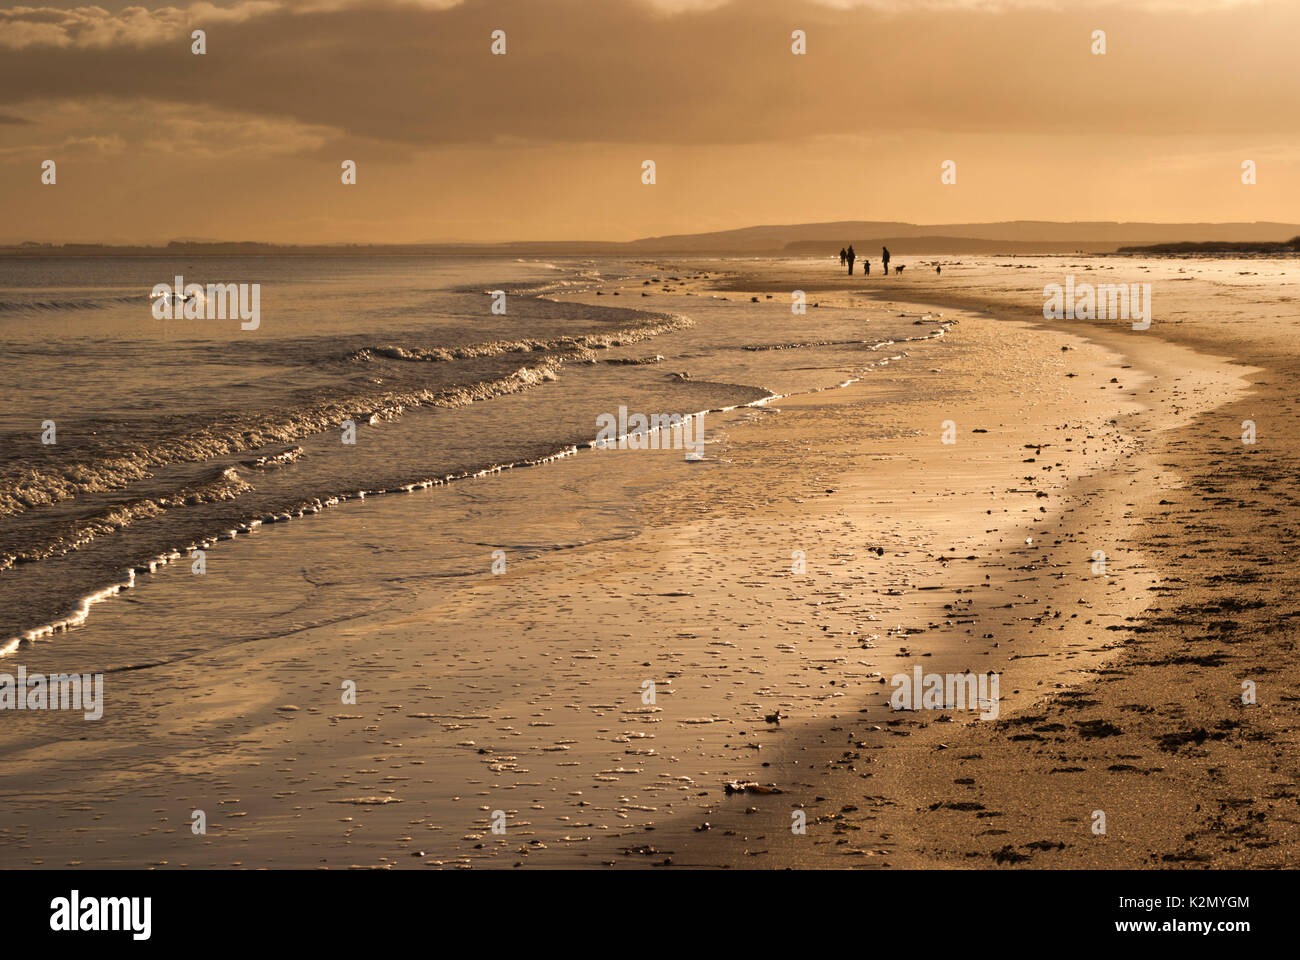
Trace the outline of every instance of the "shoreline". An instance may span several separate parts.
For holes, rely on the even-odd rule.
[[[315,498],[312,503],[300,505],[288,511],[248,520],[222,533],[168,550],[123,570],[123,580],[108,584],[76,600],[62,615],[0,641],[0,663],[36,643],[48,640],[87,622],[92,607],[135,587],[137,574],[153,574],[158,568],[185,558],[190,551],[208,549],[215,544],[252,533],[260,527],[307,517],[349,501],[429,489],[461,481],[478,479],[511,470],[540,466],[599,447],[600,440],[574,441],[542,456],[501,463],[440,477],[417,480],[390,487],[365,489]],[[766,405],[788,399],[796,394],[769,393],[765,396],[746,402],[698,409],[680,414],[684,420]],[[949,329],[940,323],[938,330],[928,335],[858,344],[872,350],[942,337]],[[859,379],[852,378],[841,383],[813,389],[811,393],[845,388]],[[625,440],[628,434],[612,438],[614,442]],[[838,342],[827,346],[843,346],[845,342]]]
[[[808,865],[932,867],[946,865],[987,866],[1030,859],[1021,855],[1005,856],[1000,849],[989,852],[987,860],[972,840],[978,831],[970,828],[971,817],[937,834],[960,852],[944,857],[927,856],[898,839],[913,831],[917,819],[938,806],[970,810],[977,808],[964,796],[954,797],[945,776],[950,766],[938,761],[962,755],[959,746],[962,740],[995,738],[989,729],[1014,727],[1043,695],[1041,690],[1011,701],[1006,714],[995,724],[963,724],[942,730],[944,743],[937,743],[941,730],[926,720],[897,719],[890,721],[914,727],[902,735],[912,737],[903,748],[885,750],[853,728],[855,722],[839,719],[835,725],[825,725],[804,739],[821,742],[822,752],[813,763],[824,763],[828,773],[805,785],[805,792],[818,793],[818,803],[809,806],[808,823],[823,825],[831,835],[818,841],[824,845],[844,846],[847,860],[836,863],[802,849],[806,842],[775,831],[763,835],[765,842],[778,849],[776,864],[751,860],[752,851],[746,851],[744,856],[717,854],[721,865],[741,866]],[[1020,688],[1031,684],[1075,688],[1086,682],[1089,676],[1123,654],[1117,645],[1103,643],[1087,651],[1092,657],[1090,664],[1081,666],[1082,655],[1060,649],[1053,652],[1062,657],[1060,664],[1034,670],[1034,658],[1051,656],[1040,652],[1012,656],[1008,674],[1018,679],[1014,684],[1004,683],[1004,687]],[[1009,323],[1005,311],[987,317],[993,324],[1005,327],[1023,321],[1044,332],[1099,341],[1104,338],[1087,336],[1090,331],[1051,329],[1048,324],[1033,324],[1031,317],[1020,317]],[[1197,355],[1165,350],[1166,355],[1152,354],[1143,357],[1158,378],[1179,370],[1176,361]],[[976,303],[923,294],[902,302],[931,309],[937,306],[970,310],[980,309]],[[1241,374],[1212,357],[1201,356],[1202,367],[1212,373],[1202,389],[1226,375],[1229,381],[1237,380]],[[1123,607],[1124,621],[1136,621],[1150,603],[1150,596],[1130,599],[1127,605],[1109,603],[1109,615],[1119,618],[1115,610]],[[1083,481],[1084,488],[1070,499],[1075,502],[1098,498],[1106,485]],[[922,794],[911,781],[918,762],[930,772],[924,783],[931,793]],[[1018,784],[1027,771],[1021,766],[1004,769],[1003,784]],[[779,289],[740,280],[727,288],[748,293],[753,290]],[[847,743],[858,748],[850,751],[837,750],[827,746],[837,740],[844,746],[843,731],[849,730]],[[1001,816],[981,808],[972,821],[978,825],[978,818]],[[1139,358],[1129,354],[1121,359],[1135,362],[1120,365],[1125,371],[1136,365]],[[876,843],[863,846],[861,838],[869,832],[877,837]],[[1104,339],[1110,345],[1122,345],[1123,334]],[[1102,503],[1094,512],[1103,519],[1110,509]],[[1122,491],[1110,490],[1110,502],[1118,504]],[[1142,411],[1126,414],[1131,421],[1140,422]],[[952,710],[945,710],[939,719],[952,722]],[[1159,574],[1151,576],[1151,586],[1159,590]],[[905,811],[897,808],[908,801],[918,805]],[[1147,424],[1134,429],[1134,433],[1156,429]],[[688,846],[687,835],[679,831],[679,841]],[[1049,608],[1056,605],[1057,594],[1050,594]],[[754,802],[770,807],[770,801],[762,798]],[[897,305],[901,301],[896,296],[886,302]],[[1142,563],[1132,556],[1133,565],[1140,569]],[[1206,409],[1213,410],[1218,403],[1205,403]],[[1083,563],[1074,562],[1074,567],[1086,566],[1086,553]],[[1013,641],[1030,639],[1022,636],[1009,638]],[[899,742],[890,736],[886,741],[895,745]],[[859,805],[871,811],[862,815]],[[967,782],[965,777],[955,778],[958,783]],[[1148,461],[1153,460],[1150,454],[1141,454]],[[1031,841],[1042,839],[1026,834]],[[818,292],[827,292],[827,288],[819,287]],[[880,755],[870,753],[880,748]],[[872,770],[863,774],[859,768]],[[877,762],[879,767],[865,766]],[[698,840],[694,852],[699,853]]]
[[[931,413],[910,412],[919,404],[940,412],[942,409],[970,410],[941,389],[922,402],[909,394],[909,386],[925,380],[920,367],[930,362],[955,364],[964,344],[972,374],[990,366],[987,356],[969,346],[978,342],[990,350],[1004,349],[1003,361],[1036,356],[1042,383],[1060,363],[1059,338],[1078,339],[1065,332],[1026,332],[1025,338],[1035,346],[998,345],[1009,328],[1003,320],[963,316],[954,339],[963,341],[910,344],[911,364],[892,368],[892,358],[880,356],[876,372],[848,388],[784,399],[766,405],[788,409],[739,409],[728,419],[709,456],[730,463],[742,452],[745,465],[725,466],[745,479],[718,472],[719,463],[704,467],[712,476],[686,474],[682,482],[699,487],[662,502],[641,503],[645,517],[641,535],[527,561],[527,575],[513,586],[519,611],[502,626],[500,593],[488,579],[340,628],[309,628],[292,648],[279,648],[263,642],[243,651],[209,651],[190,664],[210,682],[225,670],[260,678],[252,689],[211,690],[198,680],[181,684],[186,697],[154,704],[150,712],[164,712],[174,717],[163,725],[173,744],[192,744],[154,757],[146,766],[182,771],[192,779],[222,784],[241,797],[263,795],[260,801],[234,801],[238,806],[260,808],[241,811],[261,826],[241,818],[222,822],[222,828],[242,840],[245,850],[264,849],[255,861],[265,865],[309,864],[310,853],[300,847],[334,852],[328,865],[347,865],[335,860],[339,844],[356,845],[357,862],[375,867],[428,864],[429,858],[406,859],[416,830],[435,830],[430,841],[455,828],[449,824],[460,801],[434,803],[439,780],[466,767],[462,757],[467,749],[479,751],[473,765],[484,765],[501,790],[531,792],[548,812],[564,811],[561,819],[575,825],[569,841],[558,839],[539,824],[530,824],[526,805],[508,806],[513,841],[497,841],[474,816],[464,819],[460,829],[468,831],[460,847],[469,855],[438,858],[445,865],[506,865],[527,860],[527,853],[510,856],[505,849],[531,850],[538,866],[612,861],[653,865],[669,859],[673,864],[772,866],[771,858],[787,866],[928,865],[947,861],[922,859],[897,839],[917,814],[900,809],[926,789],[940,793],[933,778],[921,785],[909,771],[890,768],[923,755],[929,770],[947,769],[942,762],[960,753],[955,748],[936,752],[920,746],[934,732],[908,718],[906,730],[885,721],[898,720],[879,706],[867,706],[869,722],[881,730],[869,733],[861,721],[826,715],[840,699],[857,711],[864,695],[875,700],[883,689],[872,677],[887,672],[886,646],[906,646],[922,656],[943,654],[931,644],[943,631],[910,629],[943,617],[937,599],[951,597],[941,581],[939,591],[918,579],[962,568],[956,553],[939,539],[978,538],[980,523],[966,524],[966,531],[949,525],[928,535],[928,542],[908,542],[908,530],[915,539],[915,516],[956,516],[950,507],[951,491],[937,487],[907,505],[892,493],[893,529],[874,530],[879,514],[860,505],[881,500],[872,478],[898,459],[900,442],[919,426],[936,433],[937,421]],[[517,709],[506,709],[485,740],[479,739],[473,749],[453,746],[461,731],[483,724],[469,716],[479,711],[462,699],[455,716],[414,709],[421,695],[415,679],[392,672],[386,658],[394,662],[415,658],[429,668],[428,636],[477,637],[477,643],[444,663],[440,688],[423,683],[426,697],[433,690],[454,701],[458,682],[464,694],[490,680],[504,696],[511,686],[510,672],[500,675],[491,672],[495,663],[529,663],[520,677],[538,676],[573,685],[570,699],[584,686],[614,677],[614,686],[578,698],[586,707],[564,709],[544,706],[555,691],[533,682],[528,695],[508,695]],[[295,823],[303,814],[291,814],[270,797],[283,777],[246,768],[276,758],[286,772],[305,761],[314,794],[333,781],[364,783],[374,804],[353,804],[366,815],[367,826],[394,836],[417,810],[440,810],[438,822],[407,826],[408,841],[362,841],[376,831],[347,825],[336,836],[324,823],[329,818],[329,807],[312,806],[311,822]],[[363,663],[379,685],[378,703],[408,705],[394,712],[371,701],[365,708],[331,714],[324,704],[287,711],[276,706],[283,696],[293,691],[295,708],[308,688],[276,673],[274,664],[291,665],[294,672],[308,664]],[[120,792],[139,772],[124,778],[116,772],[96,778],[105,806],[134,821],[143,831],[138,844],[103,836],[106,848],[96,862],[138,864],[130,851],[149,849],[155,857],[169,846],[165,838],[144,839],[159,829]],[[1113,649],[1062,650],[1060,662],[1043,663],[1038,652],[1018,658],[1011,646],[1031,638],[999,638],[1016,674],[1032,680],[1034,667],[1056,684],[1076,669],[1081,656],[1100,664],[1117,653]],[[777,550],[777,543],[832,544],[831,554],[824,560],[810,550],[810,570],[816,564],[830,565],[817,576],[836,580],[823,594],[816,584],[792,585],[778,570],[789,566],[789,549]],[[594,800],[599,788],[621,790],[628,801],[605,808],[599,817],[586,814],[582,801],[542,800],[547,783],[585,784]],[[575,463],[557,465],[577,490],[597,490],[595,485],[621,474],[623,466]],[[720,788],[723,779],[753,779],[757,773],[782,785],[781,796],[726,797]],[[643,671],[634,664],[658,664],[649,672],[668,683],[660,686],[668,702],[657,714],[637,707]],[[859,538],[863,531],[889,548],[882,572],[856,574],[842,569],[864,563]],[[1082,346],[1065,356],[1100,377],[1100,371],[1122,370],[1111,352]],[[998,723],[1037,700],[1036,692],[1022,693],[1029,680],[1002,684],[1007,705]],[[736,683],[734,668],[772,685],[770,695],[710,693]],[[401,798],[383,792],[392,789],[334,752],[372,758],[365,770],[392,769],[389,781],[403,786]],[[211,838],[186,847],[178,862],[221,864]],[[895,607],[906,602],[888,593],[891,588],[919,598],[905,617],[908,632],[893,636],[886,618],[898,619]],[[103,748],[95,745],[54,747],[60,757],[46,757],[67,778],[83,750]],[[1094,456],[1115,457],[1121,463],[1126,449],[1121,436],[1098,435]],[[221,729],[242,730],[227,762],[208,759],[213,744],[222,742]],[[780,826],[797,802],[808,814],[808,835],[794,836]],[[880,434],[866,439],[877,449],[863,450],[863,438],[844,430],[848,410],[859,410],[860,424]],[[416,744],[429,740],[428,724],[443,728],[430,742],[432,752],[423,761],[401,751],[408,740]],[[817,442],[797,459],[803,466],[792,476],[777,458],[800,443]],[[780,611],[765,620],[745,584],[764,582],[764,603],[777,603]],[[910,483],[937,476],[932,442],[929,464],[894,476]],[[762,711],[775,704],[794,713],[783,724],[768,729],[762,721]],[[951,738],[979,736],[994,724],[955,724],[944,731]],[[1085,493],[1048,494],[1054,510],[1049,519],[1060,525],[1055,508],[1086,499]],[[693,782],[684,786],[678,777],[658,779],[673,770],[692,766],[708,773],[686,775]],[[754,852],[744,839],[762,822],[762,845],[772,853]],[[278,757],[275,744],[291,733],[298,746],[291,757]],[[806,638],[794,618],[822,620],[820,633]],[[522,631],[519,641],[483,632],[483,625]],[[560,764],[576,764],[577,775],[544,759],[550,747],[561,747],[550,755],[570,758]],[[543,488],[549,467],[520,482],[523,487]],[[627,736],[624,747],[614,747],[601,729],[643,736]],[[556,724],[567,732],[561,739],[542,741],[548,724]],[[1000,415],[1014,419],[1020,401],[1003,399]],[[752,554],[756,541],[769,544],[766,557],[757,568]],[[870,753],[884,741],[898,745],[897,733],[911,737],[898,749]],[[537,639],[522,645],[523,635],[541,628],[544,653],[536,650]],[[1110,603],[1108,610],[1144,606],[1140,598]],[[635,474],[661,469],[647,461],[627,465]],[[872,764],[872,783],[862,784],[862,772],[847,767]],[[956,844],[966,826],[935,834]],[[1056,401],[1069,410],[1080,393],[1061,393]],[[434,781],[422,780],[415,768],[433,764]],[[304,745],[335,740],[331,755]],[[638,569],[642,590],[629,589],[630,569]],[[1007,459],[1017,440],[1008,440],[1007,453],[992,454],[991,464]],[[871,818],[841,808],[870,804]],[[844,750],[856,740],[876,737],[877,744]],[[457,682],[455,663],[469,656],[463,679]],[[1052,573],[1040,572],[1034,581],[1052,588]],[[794,423],[817,424],[817,431],[801,435]],[[867,647],[854,637],[865,638],[868,628],[880,630]],[[871,584],[885,577],[885,594],[871,593]],[[656,741],[660,749],[642,753],[637,743]],[[691,609],[698,624],[694,639],[681,635],[691,629]],[[1031,566],[1043,562],[1026,552],[1019,558]],[[385,796],[405,801],[400,807],[377,801]],[[753,480],[766,475],[769,489],[755,488]],[[177,809],[195,801],[178,797],[169,806]],[[878,793],[877,784],[890,783],[893,796]],[[1016,604],[1010,580],[1001,593]],[[662,771],[659,766],[667,748],[675,751]],[[1044,424],[1024,422],[1024,428],[1042,433]],[[897,420],[887,425],[879,419],[885,409]],[[823,794],[840,798],[821,810]],[[58,852],[59,844],[49,834],[41,839]],[[1009,566],[1000,559],[983,558],[992,567]],[[979,616],[995,617],[991,600]],[[627,620],[627,605],[640,612],[636,620]],[[611,749],[624,751],[622,761],[611,761]],[[853,457],[855,464],[875,464],[874,468],[844,467]],[[672,733],[658,725],[677,717]],[[868,753],[846,763],[844,752]],[[520,728],[526,711],[538,718]],[[809,654],[799,653],[801,643],[814,644]],[[375,736],[392,745],[386,750],[375,744]],[[846,860],[836,847],[853,847]],[[763,639],[747,641],[756,632],[768,631]],[[43,832],[56,826],[43,816]],[[486,798],[496,793],[485,778]],[[697,830],[703,818],[709,818],[708,830]],[[283,858],[291,846],[297,851],[288,862]],[[1104,518],[1108,510],[1100,505],[1093,510]],[[27,803],[26,817],[40,816]],[[946,562],[933,559],[936,546]],[[1007,500],[1007,512],[1014,508],[1014,495]],[[848,660],[856,654],[864,669]],[[44,766],[35,756],[24,762]],[[699,545],[710,546],[702,560]],[[470,499],[475,485],[461,492]],[[550,771],[541,778],[531,768]],[[82,782],[78,789],[89,790],[94,785]],[[829,483],[836,493],[820,492]],[[847,531],[831,535],[837,524]],[[489,853],[474,853],[476,843]]]
[[[1294,659],[1284,625],[1296,577],[1287,567],[1295,546],[1287,522],[1294,500],[1261,505],[1246,491],[1268,488],[1270,479],[1294,474],[1256,465],[1254,455],[1295,465],[1285,448],[1251,449],[1231,434],[1238,424],[1267,410],[1271,429],[1286,437],[1296,414],[1284,384],[1294,381],[1297,365],[1288,352],[1273,352],[1293,321],[1282,297],[1269,315],[1237,328],[1212,312],[1198,315],[1195,303],[1176,303],[1169,325],[1152,324],[1156,338],[1077,322],[1069,330],[1099,342],[1126,346],[1131,357],[1160,361],[1169,344],[1182,342],[1224,358],[1250,388],[1220,399],[1176,432],[1154,437],[1144,468],[1160,491],[1124,498],[1138,530],[1174,530],[1142,538],[1161,577],[1157,601],[1117,634],[1109,664],[1081,676],[1013,717],[963,730],[960,737],[924,752],[924,764],[910,766],[901,752],[886,754],[878,772],[892,797],[854,825],[907,831],[913,842],[892,864],[912,868],[1022,866],[1038,868],[1283,867],[1294,863],[1300,840],[1293,811],[1296,782],[1287,762],[1300,732],[1287,706],[1300,692],[1279,666]],[[959,296],[924,283],[913,295],[921,302],[991,311],[1036,322],[1029,307],[1007,295]],[[1272,533],[1249,541],[1260,555],[1243,570],[1236,524],[1207,525],[1196,516],[1227,501],[1256,518],[1244,526]],[[1257,704],[1242,703],[1245,682],[1260,685]],[[829,795],[851,798],[856,785],[842,779]],[[1098,812],[1108,818],[1105,834],[1095,832]],[[1165,402],[1177,410],[1177,389]],[[1187,599],[1172,612],[1165,603]]]

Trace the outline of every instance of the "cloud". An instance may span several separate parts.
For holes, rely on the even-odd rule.
[[[0,149],[0,155],[8,158],[63,157],[70,153],[93,157],[127,153],[155,158],[182,157],[188,160],[229,160],[252,161],[266,157],[314,153],[339,138],[340,130],[331,126],[302,124],[289,119],[147,100],[128,103],[99,98],[80,101],[30,101],[25,107],[41,119],[36,123],[28,121],[20,133],[6,138],[10,145]]]
[[[416,4],[391,0],[246,0],[224,8],[201,3],[185,8],[56,11],[19,8],[4,14],[32,28],[57,26],[62,43],[27,43],[0,57],[0,104],[21,113],[28,100],[174,104],[182,116],[260,118],[299,132],[289,140],[310,151],[325,138],[385,145],[388,152],[461,144],[596,143],[655,146],[810,141],[815,137],[916,131],[1060,133],[1091,129],[1120,133],[1284,131],[1300,110],[1290,39],[1300,25],[1300,8],[1291,2],[1256,5],[1248,17],[1184,1],[1206,15],[1158,14],[1119,7],[1106,20],[1111,53],[1101,58],[1089,55],[1092,12],[1029,10],[992,18],[984,0],[942,0],[943,13],[900,1],[891,17],[867,15],[849,0],[756,0],[720,5],[677,0],[438,0]],[[200,21],[208,31],[208,55],[191,55],[187,29]],[[808,32],[808,55],[793,56],[789,47],[792,22]],[[495,28],[508,31],[508,55],[490,55],[490,35]],[[13,37],[0,19],[0,36]]]
[[[21,145],[0,147],[0,158],[9,159],[27,159],[56,157],[61,160],[71,157],[98,159],[119,155],[127,151],[126,140],[119,134],[114,133],[106,135],[79,136],[66,136],[57,143],[43,146],[31,145]]]
[[[212,25],[243,22],[253,17],[283,8],[283,4],[274,0],[241,0],[232,6],[223,7],[205,2],[193,4],[187,8],[163,7],[152,10],[134,5],[114,13],[97,6],[80,7],[71,9],[20,6],[0,11],[0,47],[19,49],[30,47],[80,48],[145,47],[165,43],[186,36],[190,25]]]
[[[97,5],[72,8],[20,6],[0,11],[0,48],[21,49],[32,47],[78,48],[145,47],[176,42],[191,30],[244,22],[272,13],[285,12],[305,17],[355,10],[400,8],[436,14],[464,6],[482,7],[473,0],[241,0],[224,6],[204,1],[183,8],[130,6],[113,13]],[[787,4],[792,15],[804,6],[852,14],[865,10],[898,16],[951,13],[1004,13],[1020,11],[1111,10],[1150,10],[1189,13],[1264,4],[1278,0],[1068,0],[978,0],[809,0]],[[723,9],[740,18],[771,5],[757,0],[592,0],[591,7],[637,6],[660,15],[706,14]],[[561,13],[573,4],[559,0],[549,1]]]

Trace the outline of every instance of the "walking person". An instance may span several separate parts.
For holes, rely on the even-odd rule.
[[[848,274],[852,276],[855,259],[855,253],[851,244],[847,249],[847,254]]]
[[[887,247],[882,246],[882,257],[885,276],[889,274],[889,268],[890,254]]]

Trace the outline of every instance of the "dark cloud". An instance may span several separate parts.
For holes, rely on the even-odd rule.
[[[189,53],[189,24],[176,25],[174,40],[87,47],[25,46],[0,56],[0,103],[96,95],[191,104],[328,126],[354,137],[420,146],[501,141],[710,144],[756,142],[884,131],[1158,133],[1289,130],[1300,108],[1300,89],[1293,81],[1291,40],[1300,21],[1295,4],[1237,7],[1196,14],[1108,8],[1109,54],[1096,58],[1087,49],[1097,13],[1017,8],[999,14],[925,5],[894,15],[872,6],[841,8],[797,0],[768,0],[667,14],[644,0],[470,0],[446,10],[376,1],[313,11],[295,7],[211,23],[206,57]],[[789,35],[796,27],[808,33],[808,55],[792,55]],[[507,30],[508,55],[490,56],[490,33]]]

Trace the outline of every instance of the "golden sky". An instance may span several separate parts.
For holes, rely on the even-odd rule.
[[[860,219],[938,223],[1004,220],[1300,221],[1300,0],[413,0],[241,0],[176,7],[29,3],[0,7],[0,240],[151,242],[183,237],[294,242],[582,239],[621,240],[755,225]],[[339,182],[343,160],[357,162],[357,185]],[[207,54],[191,54],[193,29],[206,30]],[[506,31],[506,55],[491,54],[493,30]],[[57,163],[57,184],[40,183],[44,160]],[[1106,31],[1106,54],[1092,54],[1093,30]],[[1256,162],[1257,184],[1241,183],[1244,160]],[[955,162],[957,184],[941,184],[941,164]],[[656,162],[656,184],[642,184],[642,162]],[[794,30],[806,33],[806,54],[792,53]]]

